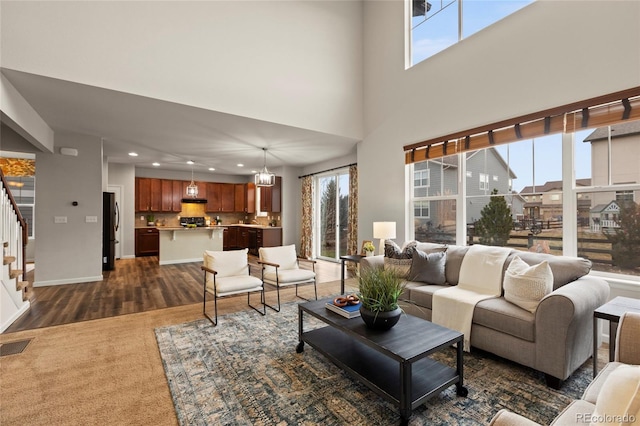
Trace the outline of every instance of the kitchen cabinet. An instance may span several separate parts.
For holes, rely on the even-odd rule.
[[[138,212],[157,212],[162,211],[162,185],[160,179],[150,178],[135,178],[135,210]]]
[[[249,228],[243,227],[236,227],[238,232],[237,239],[237,247],[240,248],[248,248],[249,246]]]
[[[158,256],[159,252],[159,232],[157,228],[139,228],[135,230],[135,257],[144,256]]]
[[[248,183],[246,184],[234,184],[235,193],[234,208],[234,212],[255,213],[255,183]]]
[[[237,227],[232,226],[224,229],[223,234],[223,250],[233,250],[238,248],[238,231],[239,231]]]
[[[281,212],[281,177],[277,176],[276,177],[274,186],[268,187],[260,187],[260,211],[264,212],[277,213]]]
[[[181,201],[185,193],[183,187],[183,181],[179,180],[172,180],[172,202],[170,211],[178,213],[182,211],[182,203]]]
[[[173,180],[163,179],[161,181],[161,211],[168,212],[172,211],[173,199]]]
[[[251,254],[258,255],[258,251],[260,247],[273,247],[282,245],[282,228],[277,228],[249,228],[249,251]]]
[[[235,185],[231,183],[210,183],[212,182],[206,184],[207,192],[207,199],[206,212],[235,212]]]

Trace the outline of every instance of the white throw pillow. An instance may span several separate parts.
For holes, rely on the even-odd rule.
[[[545,296],[553,291],[553,274],[547,260],[535,265],[530,266],[518,256],[514,256],[505,274],[503,285],[504,289],[504,296],[506,300],[534,314],[539,303]]]
[[[248,260],[247,256],[248,250],[247,248],[239,250],[223,251],[204,251],[204,262],[205,266],[216,271],[218,279],[219,278],[230,276],[248,275]]]
[[[640,366],[630,365],[622,365],[617,368],[607,377],[597,398],[595,410],[591,417],[591,426],[598,425],[640,425]]]

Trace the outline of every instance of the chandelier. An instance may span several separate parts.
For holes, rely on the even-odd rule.
[[[259,173],[255,174],[255,185],[259,187],[267,187],[275,185],[275,174],[268,171],[266,164],[266,153],[267,149],[263,147],[264,155],[264,167]]]
[[[192,165],[191,169],[192,172],[192,176],[190,184],[186,187],[186,195],[189,196],[193,198],[197,197],[198,193],[198,188],[194,181],[193,176],[193,161],[188,162]]]

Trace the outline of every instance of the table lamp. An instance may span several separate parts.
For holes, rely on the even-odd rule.
[[[379,254],[384,255],[384,240],[396,238],[396,222],[373,222],[373,238],[380,238],[379,247]]]

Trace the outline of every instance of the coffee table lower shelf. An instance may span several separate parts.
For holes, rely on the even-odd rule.
[[[449,386],[456,384],[458,396],[467,396],[467,389],[461,385],[462,381],[456,369],[445,365],[427,357],[403,365],[397,360],[385,355],[354,338],[335,328],[328,326],[302,333],[297,349],[299,353],[303,351],[305,342],[311,346],[349,374],[367,386],[382,397],[399,406],[401,410],[402,421],[404,424],[410,415],[407,411],[414,409]],[[403,394],[403,373],[410,386],[410,392],[407,399]],[[402,372],[403,368],[409,371]]]

